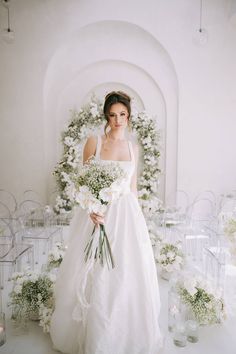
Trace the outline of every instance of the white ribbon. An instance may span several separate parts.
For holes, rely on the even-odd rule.
[[[86,298],[86,290],[88,282],[88,278],[90,273],[92,274],[94,269],[95,263],[95,252],[97,245],[98,247],[99,239],[99,228],[96,228],[96,230],[92,236],[93,240],[92,246],[91,249],[92,255],[91,253],[91,258],[88,258],[87,262],[84,262],[84,264],[82,268],[79,272],[77,276],[75,281],[76,283],[76,289],[77,303],[72,313],[72,318],[78,322],[82,321],[85,325],[86,314],[87,316],[87,311],[91,304],[88,302],[91,300]]]

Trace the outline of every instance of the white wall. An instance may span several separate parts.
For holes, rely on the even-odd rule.
[[[192,39],[199,23],[199,0],[151,0],[147,1],[119,0],[119,7],[116,1],[106,0],[99,1],[53,0],[11,0],[12,27],[15,31],[16,40],[10,46],[0,40],[0,118],[1,122],[0,139],[0,187],[9,189],[19,197],[23,190],[30,188],[37,190],[46,200],[48,192],[52,186],[51,171],[59,156],[59,132],[70,115],[65,112],[72,105],[77,106],[86,99],[91,91],[103,92],[114,85],[118,84],[133,93],[151,113],[157,113],[161,127],[167,125],[166,148],[167,167],[167,186],[163,187],[166,194],[176,188],[186,190],[192,197],[202,190],[211,189],[218,193],[224,193],[236,188],[235,140],[236,122],[235,118],[236,94],[236,20],[234,0],[204,0],[203,25],[208,30],[209,38],[208,43],[202,47],[195,44]],[[0,7],[0,21],[1,27],[6,19],[6,10]],[[108,23],[111,31],[103,41],[102,34]],[[122,37],[115,37],[111,34],[117,29]],[[121,71],[129,73],[123,76],[118,75]],[[73,64],[73,71],[68,63]],[[98,33],[95,41],[96,27]],[[141,82],[146,83],[140,88]],[[135,27],[137,35],[135,39]]]

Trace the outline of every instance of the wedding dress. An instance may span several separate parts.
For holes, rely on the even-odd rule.
[[[93,264],[84,262],[84,249],[93,230],[93,224],[86,211],[78,208],[71,222],[68,248],[59,270],[55,288],[55,309],[52,316],[50,333],[54,348],[64,353],[73,354],[157,354],[162,346],[162,338],[159,327],[158,320],[160,305],[159,290],[155,263],[151,244],[145,220],[136,197],[130,190],[130,184],[135,164],[132,143],[128,141],[131,160],[118,162],[127,174],[127,183],[124,195],[110,205],[105,216],[105,227],[110,243],[115,263],[115,268],[109,269],[106,264],[102,267],[99,262]],[[99,136],[97,141],[96,158],[100,159],[101,137]]]

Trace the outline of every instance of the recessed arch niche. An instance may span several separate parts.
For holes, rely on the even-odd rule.
[[[177,132],[178,110],[178,90],[177,79],[173,64],[167,52],[152,34],[134,24],[121,21],[101,21],[84,26],[71,36],[66,43],[55,52],[50,61],[44,80],[44,111],[45,165],[49,191],[53,188],[53,181],[51,177],[51,173],[60,156],[61,151],[60,134],[67,124],[69,117],[69,109],[78,108],[88,100],[92,93],[103,99],[104,95],[110,90],[117,89],[124,89],[133,97],[138,109],[144,109],[157,118],[157,122],[162,132],[162,152],[161,167],[164,173],[161,179],[159,196],[164,200],[166,195],[174,194],[176,189],[177,167]]]

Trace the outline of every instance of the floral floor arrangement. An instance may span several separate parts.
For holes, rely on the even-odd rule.
[[[8,304],[12,310],[12,318],[19,323],[24,324],[29,320],[40,320],[40,324],[46,329],[46,325],[48,322],[48,315],[46,315],[45,310],[47,308],[49,312],[52,311],[54,303],[53,295],[54,293],[54,283],[56,279],[55,275],[48,273],[44,273],[34,272],[27,270],[23,272],[14,273],[11,280],[13,281],[13,288],[10,294],[10,300]]]
[[[155,259],[160,269],[162,276],[163,274],[164,279],[168,279],[171,274],[175,272],[180,271],[183,266],[184,262],[184,255],[182,251],[181,250],[181,243],[172,244],[170,243],[160,243],[156,249],[155,255]]]
[[[13,273],[10,280],[13,284],[13,288],[9,295],[9,301],[8,305],[12,311],[12,319],[17,322],[20,326],[24,326],[30,320],[38,320],[40,326],[42,326],[44,332],[49,333],[51,316],[54,309],[54,286],[56,279],[56,274],[65,254],[67,247],[61,242],[57,242],[48,254],[48,259],[46,264],[42,266],[43,271],[37,272],[27,269],[22,272]]]
[[[225,234],[230,243],[230,251],[233,263],[236,264],[236,218],[229,218],[225,224],[224,231]]]
[[[210,282],[209,282],[199,275],[195,275],[190,273],[181,274],[181,278],[177,281],[176,286],[177,291],[181,298],[182,302],[186,304],[191,310],[193,314],[196,321],[201,325],[210,325],[222,322],[226,315],[225,312],[225,307],[221,289],[213,289]]]

